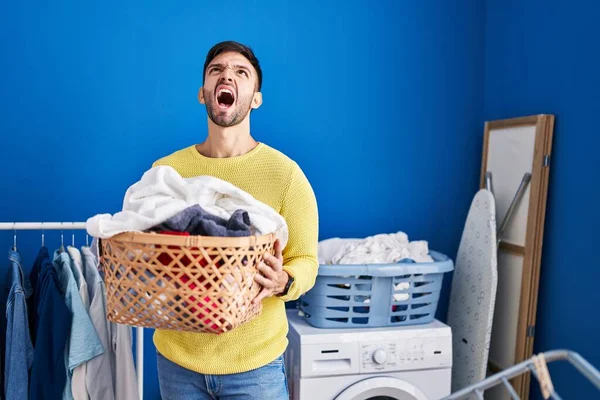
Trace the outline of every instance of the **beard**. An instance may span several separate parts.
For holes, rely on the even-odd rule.
[[[214,97],[211,96],[205,100],[205,104],[208,116],[212,122],[221,127],[229,127],[237,125],[245,119],[251,109],[252,94],[245,99],[241,98],[238,99],[238,105],[234,104],[230,106],[235,108],[231,114],[226,114],[221,111]]]

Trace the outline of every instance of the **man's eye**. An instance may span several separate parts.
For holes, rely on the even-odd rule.
[[[210,71],[211,73],[214,72],[219,72],[220,70],[221,69],[217,67],[213,67],[213,69],[212,67]]]
[[[246,77],[248,76],[247,72],[244,70],[238,70],[238,73],[241,74]]]

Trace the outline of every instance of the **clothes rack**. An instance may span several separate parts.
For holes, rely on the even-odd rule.
[[[16,247],[16,230],[42,230],[42,241],[44,230],[59,230],[63,231],[84,230],[86,229],[86,222],[2,222],[0,225],[0,231],[14,231],[14,243]],[[143,399],[143,356],[144,336],[143,328],[139,327],[136,327],[136,364],[137,382],[140,399]]]

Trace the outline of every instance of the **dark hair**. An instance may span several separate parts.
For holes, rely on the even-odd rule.
[[[204,64],[203,77],[203,83],[208,65],[213,59],[220,54],[226,52],[237,52],[244,56],[253,66],[257,73],[258,92],[261,90],[262,82],[262,71],[258,60],[250,47],[234,41],[224,41],[215,45],[209,50]]]

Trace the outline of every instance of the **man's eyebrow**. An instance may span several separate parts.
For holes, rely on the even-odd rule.
[[[224,64],[220,63],[213,63],[215,64],[210,64],[208,68],[206,69],[214,67],[219,67],[224,68]]]
[[[251,74],[251,70],[246,66],[245,65],[241,65],[237,64],[239,65],[234,65],[235,68],[238,68],[246,70],[249,74]]]
[[[245,65],[237,64],[232,66],[235,68],[238,68],[246,70],[250,75],[252,74],[251,70],[246,66]],[[210,64],[207,69],[209,69],[215,67],[225,68],[225,65],[222,63],[213,63],[215,64]]]

